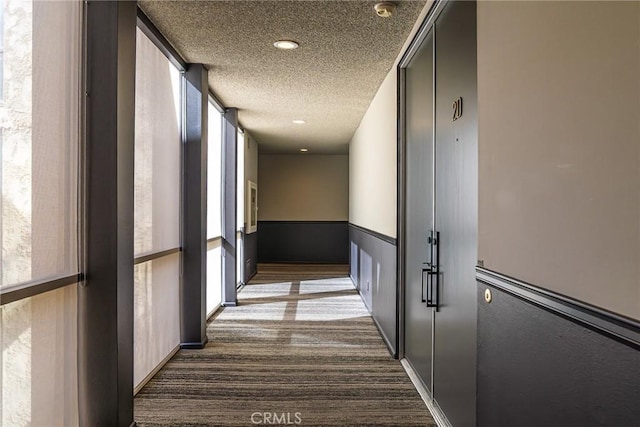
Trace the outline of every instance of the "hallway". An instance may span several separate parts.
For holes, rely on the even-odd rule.
[[[238,294],[238,307],[225,307],[209,321],[207,328],[209,342],[203,350],[181,350],[135,397],[135,419],[138,426],[181,425],[242,425],[265,424],[336,425],[435,425],[427,409],[398,361],[391,358],[370,316],[342,266],[292,266],[260,265],[258,273]]]
[[[430,425],[461,427],[638,427],[640,409],[640,1],[240,0],[234,1],[0,0],[0,427],[278,425]]]

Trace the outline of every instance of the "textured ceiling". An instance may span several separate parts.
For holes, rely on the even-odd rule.
[[[351,0],[347,1],[256,1],[239,0],[235,1],[140,1],[140,7],[188,62],[206,64],[209,70],[209,84],[218,97],[227,107],[238,107],[240,124],[258,141],[260,152],[298,152],[301,147],[309,148],[309,153],[347,153],[349,142],[378,87],[392,66],[424,5],[425,0],[395,1],[398,7],[392,18],[379,18],[373,8],[376,1]],[[273,48],[273,42],[280,39],[296,40],[301,45],[297,50],[285,51]],[[293,119],[306,120],[304,125],[292,124]]]

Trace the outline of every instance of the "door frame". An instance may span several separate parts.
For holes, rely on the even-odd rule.
[[[447,6],[448,0],[435,0],[427,14],[419,29],[403,54],[397,66],[397,115],[398,119],[397,134],[397,244],[397,319],[397,350],[399,359],[404,359],[405,355],[405,285],[406,249],[406,150],[406,110],[405,105],[406,69],[418,51],[441,12]],[[436,95],[434,90],[434,106]],[[434,46],[436,36],[434,32]]]

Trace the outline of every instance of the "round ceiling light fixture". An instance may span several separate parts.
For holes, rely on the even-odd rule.
[[[301,148],[300,151],[303,152],[308,152],[308,149],[306,148]]]
[[[375,4],[374,8],[376,12],[376,13],[379,17],[388,18],[392,16],[396,9],[396,5],[394,3],[388,2],[383,2]]]
[[[276,48],[286,50],[291,50],[296,49],[300,46],[297,42],[290,40],[279,40],[273,43]]]
[[[295,119],[297,120],[293,120],[292,123],[302,125],[300,124],[305,124],[306,122],[305,120]]]

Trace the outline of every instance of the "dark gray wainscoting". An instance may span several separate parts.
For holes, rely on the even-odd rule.
[[[249,281],[257,272],[258,252],[258,232],[248,234],[244,234],[243,240],[244,244],[244,258],[245,262],[244,279],[245,283]]]
[[[314,263],[347,264],[349,259],[348,248],[349,235],[348,228],[348,222],[344,221],[259,221],[257,234],[258,262],[263,263]]]
[[[484,269],[478,269],[478,426],[637,426],[640,417],[640,323],[615,315]],[[491,293],[491,303],[484,300],[487,288]]]
[[[397,358],[397,318],[396,243],[395,239],[349,223],[350,275],[360,293],[392,355]]]

